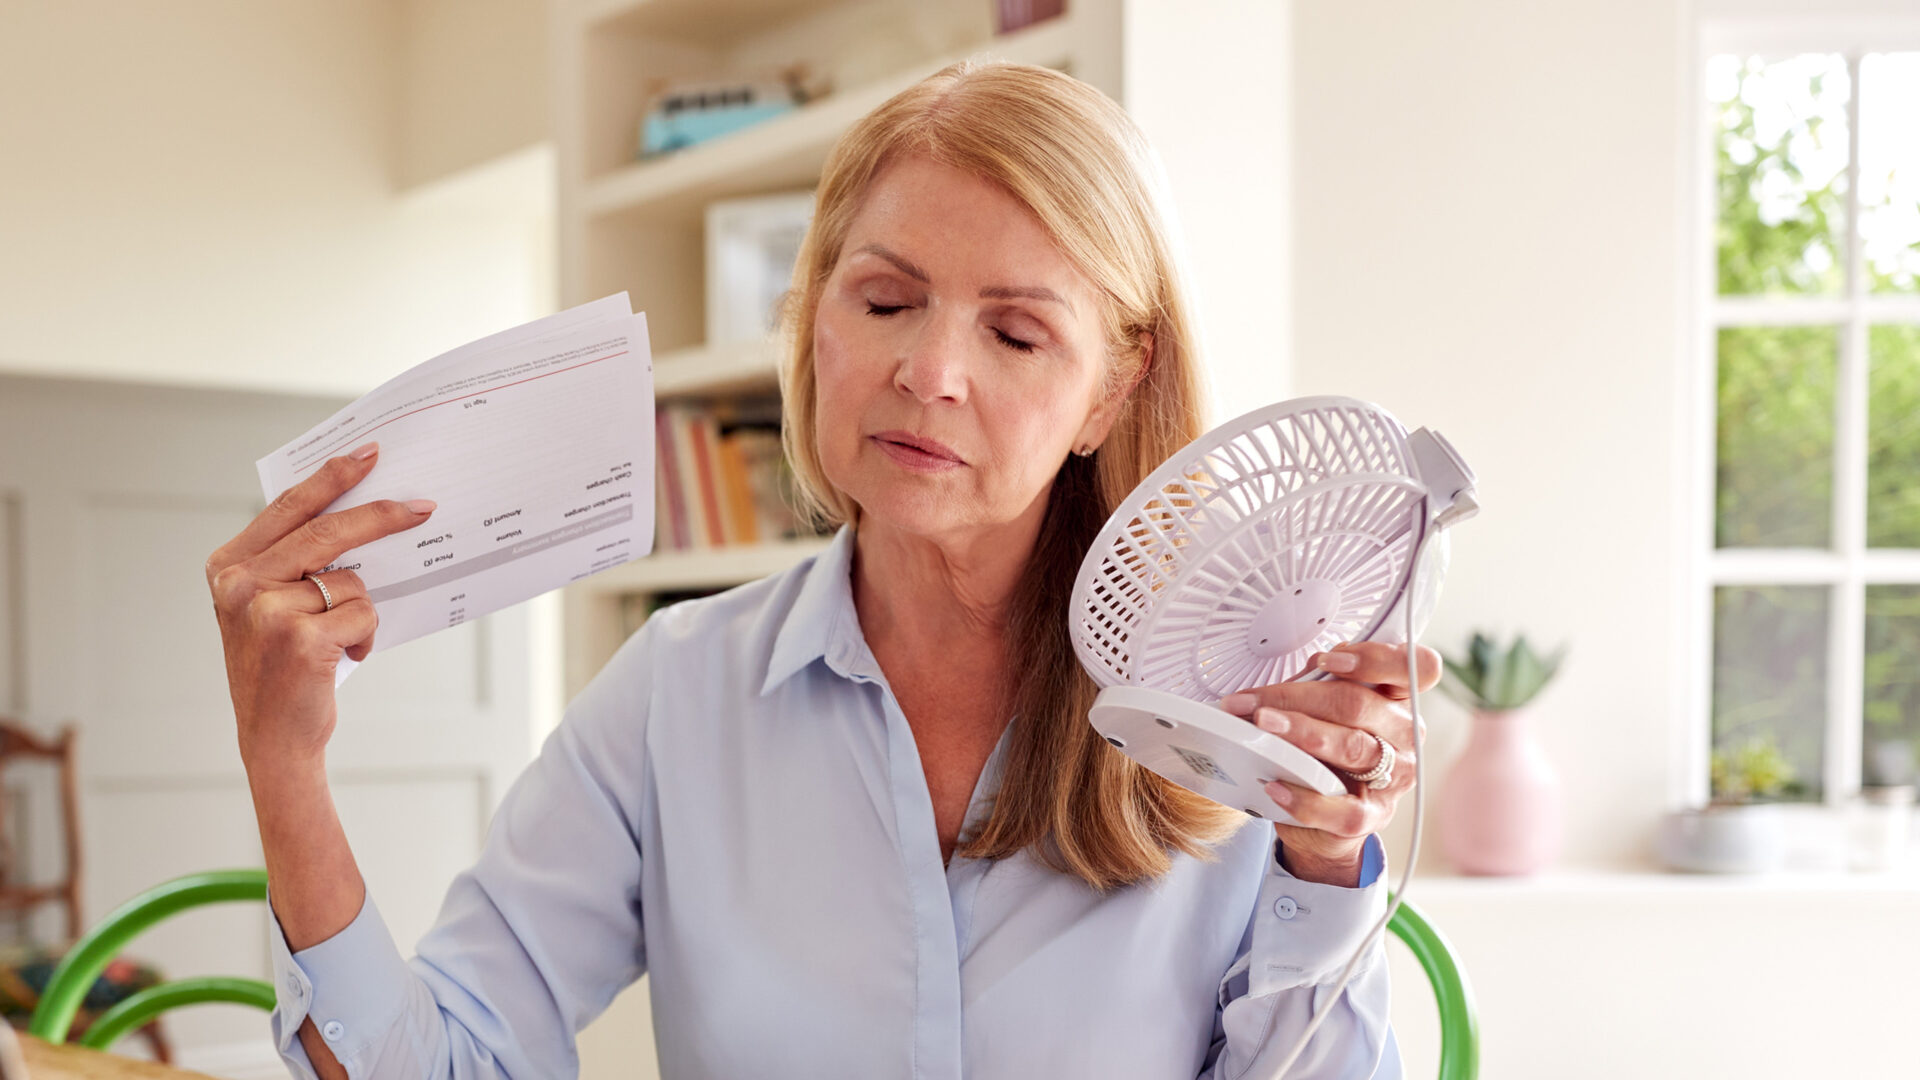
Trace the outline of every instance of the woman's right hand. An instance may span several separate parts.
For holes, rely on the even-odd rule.
[[[360,577],[348,568],[318,574],[335,602],[329,612],[318,587],[303,576],[331,564],[344,552],[427,521],[435,504],[428,500],[378,500],[326,515],[320,512],[364,479],[377,461],[377,444],[369,443],[347,455],[331,459],[309,477],[282,493],[238,535],[214,552],[205,569],[221,633],[242,758],[250,770],[258,763],[309,764],[320,763],[336,722],[335,673],[342,652],[358,661],[370,652],[378,619]]]

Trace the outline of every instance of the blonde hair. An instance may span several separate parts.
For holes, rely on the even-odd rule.
[[[969,858],[1000,858],[1031,848],[1042,860],[1103,890],[1161,876],[1171,867],[1173,850],[1202,858],[1248,819],[1159,777],[1107,745],[1085,719],[1097,689],[1076,659],[1068,629],[1068,600],[1082,558],[1106,518],[1151,470],[1204,431],[1202,388],[1190,318],[1168,229],[1159,168],[1134,124],[1115,103],[1087,84],[1044,67],[966,61],[948,67],[892,98],[853,126],[835,145],[824,167],[813,221],[802,245],[785,311],[789,343],[782,368],[786,450],[807,509],[824,527],[858,521],[859,507],[826,479],[818,451],[813,339],[816,307],[872,179],[892,160],[918,154],[995,183],[1023,202],[1103,299],[1109,360],[1104,392],[1130,394],[1104,443],[1090,459],[1069,455],[1059,470],[1007,632],[1009,655],[1022,658],[1008,706],[1015,718],[998,794],[985,824],[958,849]]]

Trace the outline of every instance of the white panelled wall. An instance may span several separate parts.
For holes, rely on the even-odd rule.
[[[80,1],[0,5],[0,365],[0,714],[78,725],[88,920],[162,878],[192,870],[261,862],[201,563],[263,505],[252,461],[364,390],[438,351],[551,311],[554,295],[551,154],[546,146],[545,0],[289,0],[271,3]],[[557,664],[535,650],[541,603],[403,646],[361,668],[342,691],[341,724],[330,756],[336,799],[362,868],[405,950],[430,922],[451,877],[474,859],[490,809],[557,714]],[[265,974],[265,912],[226,904],[157,927],[131,951],[172,973]],[[182,1063],[232,1077],[283,1075],[259,1013],[211,1005],[166,1020]],[[42,875],[59,870],[46,786],[28,783],[27,868]]]
[[[238,751],[218,632],[203,574],[205,559],[265,506],[251,459],[340,406],[337,399],[0,375],[0,580],[0,620],[14,646],[0,656],[0,711],[42,731],[77,727],[85,921],[91,923],[137,892],[181,873],[262,863],[256,827]],[[527,760],[531,709],[527,611],[517,607],[396,648],[362,667],[340,691],[340,721],[327,755],[335,799],[362,871],[404,950],[430,925],[450,877],[473,861],[494,802]],[[129,951],[169,974],[265,975],[268,969],[265,911],[260,905],[220,905],[156,926]],[[165,1021],[181,1061],[231,1076],[278,1069],[262,1015],[235,1005],[184,1010]],[[56,804],[43,785],[25,784],[29,842],[21,862],[29,880],[50,881],[62,872]],[[45,908],[35,922],[47,940],[62,928]]]

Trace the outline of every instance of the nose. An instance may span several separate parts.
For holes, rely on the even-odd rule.
[[[894,382],[896,388],[924,404],[944,403],[959,404],[966,400],[969,375],[967,360],[968,330],[956,313],[936,311],[921,321],[897,364]]]

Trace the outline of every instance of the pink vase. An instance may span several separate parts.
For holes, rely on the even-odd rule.
[[[1474,711],[1470,741],[1448,772],[1438,796],[1436,823],[1443,855],[1462,873],[1481,875],[1525,875],[1543,868],[1557,855],[1561,836],[1560,783],[1556,772],[1528,726],[1525,712],[1517,711]]]

